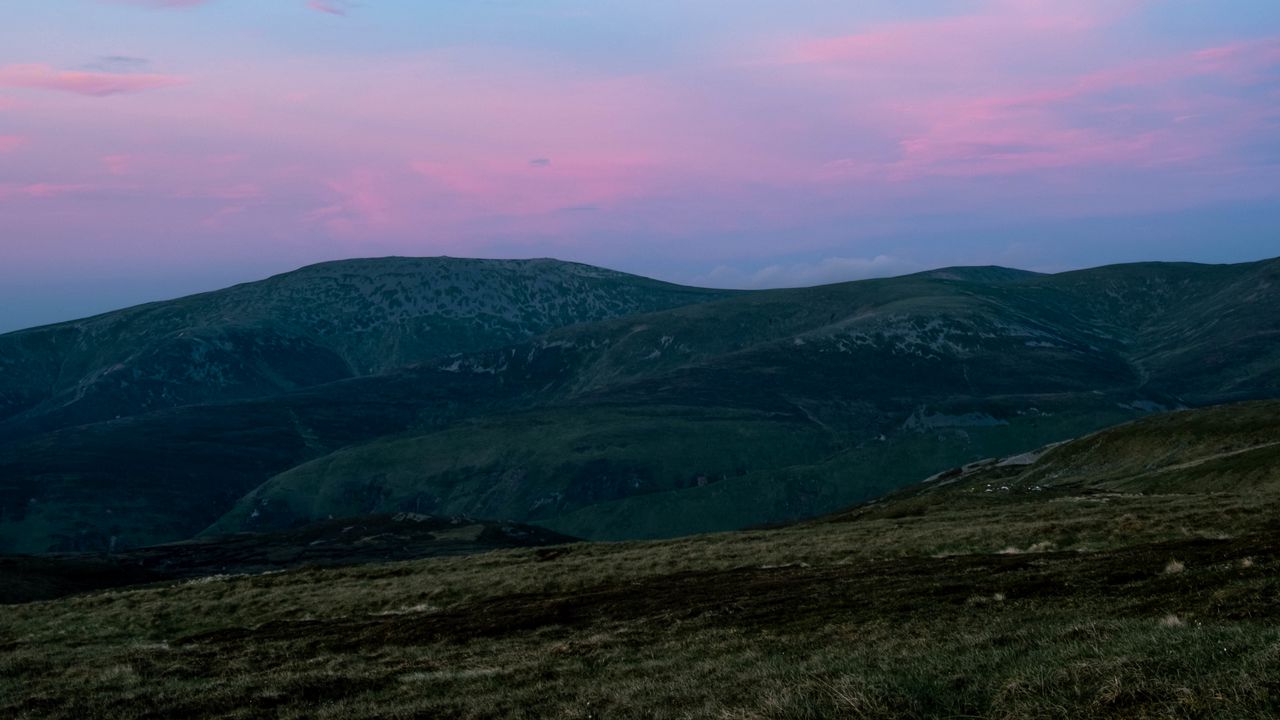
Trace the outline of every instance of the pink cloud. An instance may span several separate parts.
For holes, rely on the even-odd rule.
[[[308,0],[307,7],[318,12],[339,16],[346,16],[350,7],[350,3],[342,0]]]
[[[606,208],[627,200],[646,196],[662,183],[660,169],[640,156],[567,154],[546,163],[531,164],[525,161],[491,159],[480,163],[448,163],[416,161],[409,165],[425,182],[427,192],[448,193],[452,209],[473,213],[499,213],[532,216],[558,212],[567,208]]]
[[[53,198],[90,189],[90,186],[83,184],[30,183],[26,184],[14,183],[0,183],[0,199],[16,198],[25,198],[40,199]]]
[[[855,34],[803,40],[793,43],[774,58],[774,62],[785,64],[839,65],[867,70],[874,69],[895,72],[945,64],[953,71],[989,63],[993,58],[1008,57],[1011,53],[1032,55],[1044,52],[1046,42],[1056,46],[1094,30],[1131,10],[1137,4],[1132,0],[1080,0],[1068,3],[1033,0],[988,0],[975,13],[963,15],[884,24]]]
[[[201,220],[201,226],[208,230],[215,230],[227,227],[233,219],[246,214],[250,210],[260,207],[267,198],[267,194],[257,183],[244,182],[234,185],[214,188],[197,197],[215,199],[225,201],[218,209]]]
[[[765,65],[780,69],[850,107],[849,114],[864,131],[879,132],[897,151],[831,160],[820,167],[815,178],[824,181],[909,181],[931,176],[960,178],[1091,167],[1143,168],[1193,162],[1206,163],[1223,154],[1248,123],[1259,124],[1257,101],[1235,96],[1230,88],[1266,82],[1280,56],[1280,40],[1273,38],[1167,57],[1106,63],[1102,39],[1110,26],[1140,5],[1137,1],[1060,3],[1043,0],[987,0],[970,14],[882,25],[849,35],[790,42]],[[1194,121],[1206,111],[1220,115],[1218,124]],[[1192,85],[1200,80],[1218,84],[1217,93]]]
[[[993,174],[1049,168],[1088,165],[1156,166],[1217,156],[1247,125],[1261,122],[1247,102],[1216,99],[1188,100],[1185,82],[1205,77],[1224,84],[1251,83],[1270,67],[1280,40],[1268,40],[1223,48],[1214,48],[1167,58],[1131,63],[1083,75],[1059,86],[1030,93],[972,98],[950,98],[921,108],[917,118],[926,126],[923,132],[902,141],[902,157],[893,169],[901,176],[920,174]],[[1148,117],[1146,129],[1093,127],[1087,123],[1091,118],[1128,115],[1139,111]],[[1222,116],[1214,124],[1186,127],[1197,109]],[[1113,99],[1118,90],[1125,101]]]
[[[112,175],[119,176],[130,174],[133,170],[135,160],[132,156],[123,154],[114,154],[101,157],[100,161],[108,173]]]
[[[245,159],[240,154],[210,155],[198,153],[144,151],[130,153],[119,153],[101,156],[97,160],[105,174],[113,177],[109,186],[118,191],[133,192],[156,183],[155,187],[145,191],[152,196],[168,198],[229,201],[252,204],[265,198],[268,194],[259,180],[272,177],[270,173],[260,169],[246,170],[237,166]]]
[[[339,235],[349,235],[370,229],[385,228],[394,220],[393,203],[386,179],[372,170],[362,169],[351,172],[348,176],[332,179],[324,184],[334,197],[331,202],[309,213],[308,219],[323,223],[332,232]]]
[[[252,182],[239,182],[231,185],[216,187],[209,191],[205,196],[220,199],[245,201],[262,199],[265,194],[261,187],[257,184]]]
[[[410,168],[416,173],[422,177],[438,183],[456,192],[464,194],[482,194],[489,191],[493,188],[493,183],[484,173],[468,167],[463,167],[458,165],[427,160],[418,160],[410,163]]]
[[[604,209],[655,194],[677,194],[681,176],[698,176],[701,183],[770,177],[776,171],[757,148],[744,152],[739,113],[720,108],[699,89],[685,89],[653,75],[611,76],[575,67],[548,66],[457,51],[368,63],[348,61],[322,65],[325,82],[300,85],[306,92],[290,98],[279,88],[296,86],[300,79],[282,68],[249,75],[228,67],[227,74],[204,77],[200,93],[148,97],[148,106],[186,117],[188,132],[220,140],[200,158],[138,149],[151,141],[140,135],[129,148],[131,177],[171,194],[176,187],[189,197],[207,197],[210,190],[253,177],[273,199],[270,207],[235,219],[242,223],[290,208],[310,224],[327,228],[346,238],[356,234],[410,237],[429,227],[443,236],[473,223],[511,217],[532,224],[576,207],[575,223],[586,219],[585,208]],[[236,148],[235,162],[215,168],[202,160]],[[550,158],[549,166],[530,165],[530,158]]]
[[[218,230],[226,227],[231,219],[237,216],[243,215],[246,211],[250,209],[251,205],[247,203],[234,203],[222,207],[201,220],[201,226],[207,230]]]
[[[48,137],[83,138],[14,177],[42,177],[49,167],[84,169],[58,178],[107,185],[115,207],[148,208],[128,213],[71,197],[60,205],[92,227],[94,216],[113,212],[121,228],[156,227],[226,231],[224,237],[283,237],[285,241],[407,250],[450,247],[462,253],[496,243],[586,243],[613,233],[672,243],[671,252],[697,252],[674,244],[698,235],[762,234],[832,217],[870,217],[897,203],[966,206],[986,188],[1044,194],[1027,212],[1085,185],[1123,197],[1128,180],[1109,179],[1113,170],[1156,179],[1168,188],[1184,180],[1163,168],[1202,170],[1213,157],[1232,158],[1232,133],[1259,112],[1225,86],[1255,78],[1267,47],[1232,46],[1134,62],[1141,49],[1101,47],[1098,38],[1109,17],[1098,5],[1028,2],[1000,16],[988,2],[971,16],[876,27],[831,41],[787,43],[784,63],[617,72],[518,51],[472,48],[375,58],[315,56],[302,63],[261,63],[230,58],[201,77],[199,92],[155,93],[129,103],[128,114],[80,112],[78,106],[43,98],[33,112],[48,116]],[[7,187],[7,197],[38,197],[46,190]]]
[[[0,153],[10,152],[22,145],[26,143],[26,138],[20,136],[6,135],[0,135]]]
[[[122,74],[81,71],[58,71],[45,64],[0,65],[0,87],[44,89],[99,97],[117,94],[132,93],[184,84],[186,80],[180,77],[157,74]]]
[[[1275,80],[1275,66],[1280,64],[1280,37],[1270,37],[1204,49],[1192,55],[1186,62],[1196,70],[1204,74],[1215,74],[1229,77],[1238,82],[1250,84]]]
[[[519,226],[525,233],[553,233],[576,221],[571,215],[607,210],[649,195],[659,186],[674,187],[670,179],[633,157],[581,156],[563,155],[548,166],[533,166],[525,159],[476,158],[467,162],[444,160],[416,160],[397,167],[362,166],[337,172],[324,182],[319,204],[305,215],[306,221],[323,226],[331,235],[345,239],[408,237],[460,238],[477,229]]]

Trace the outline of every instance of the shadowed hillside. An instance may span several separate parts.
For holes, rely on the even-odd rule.
[[[456,428],[350,448],[290,470],[251,493],[215,527],[225,530],[338,514],[422,507],[539,522],[573,535],[607,539],[665,536],[791,520],[870,498],[953,464],[1040,446],[1162,408],[1280,393],[1279,319],[1267,309],[1280,302],[1274,262],[1222,267],[1148,264],[1046,276],[978,270],[972,282],[964,269],[798,290],[773,291],[555,331],[514,355],[555,350],[578,360],[555,407],[471,419]],[[460,373],[504,375],[507,359],[496,353],[451,361],[447,367]],[[1203,362],[1171,350],[1171,336],[1185,347],[1199,347]],[[355,487],[376,489],[373,495],[352,496]],[[1226,342],[1242,352],[1221,353]]]
[[[278,533],[229,535],[103,554],[65,554],[34,556],[0,556],[0,604],[31,602],[102,589],[187,579],[274,572],[292,568],[363,564],[480,553],[498,549],[539,547],[572,543],[577,540],[538,527],[509,523],[497,523],[460,516],[440,517],[407,513],[326,520]],[[545,558],[554,558],[565,550],[552,548],[544,553]]]
[[[919,517],[972,512],[1005,512],[1012,508],[1057,506],[1066,518],[1066,507],[1079,503],[1098,506],[1097,515],[1124,516],[1120,508],[1145,507],[1149,512],[1160,504],[1184,506],[1184,512],[1203,511],[1204,517],[1184,519],[1185,527],[1218,527],[1223,534],[1236,533],[1253,523],[1268,523],[1280,517],[1260,510],[1280,497],[1280,401],[1262,401],[1159,414],[1080,438],[1005,458],[992,458],[944,471],[922,483],[840,513],[812,522],[841,522],[883,518]],[[1154,521],[1127,517],[1131,530]],[[998,527],[998,518],[987,516],[977,526]],[[1149,529],[1178,536],[1179,526]],[[1244,511],[1252,499],[1258,512]],[[1043,538],[1044,542],[1056,544],[1060,538]],[[1241,515],[1241,526],[1232,520]]]
[[[793,520],[872,498],[943,469],[981,458],[1016,453],[1162,409],[1280,395],[1280,296],[1280,261],[1236,265],[1136,264],[1049,275],[985,268],[953,268],[902,277],[801,289],[752,292],[699,302],[659,311],[571,324],[503,348],[449,354],[410,368],[255,399],[191,405],[25,438],[0,447],[0,543],[11,550],[89,549],[186,539],[211,523],[215,532],[286,528],[323,517],[409,511],[535,522],[569,535],[598,539],[661,537]]]
[[[585,265],[549,260],[480,260],[445,258],[384,258],[328,262],[224,290],[135,307],[81,320],[0,335],[0,438],[195,403],[265,396],[342,379],[379,373],[440,356],[505,346],[558,327],[726,296],[731,293],[678,286]]]

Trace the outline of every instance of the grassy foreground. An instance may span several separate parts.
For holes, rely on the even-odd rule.
[[[1280,711],[1280,551],[1272,531],[1234,538],[1162,541],[1112,551],[927,555],[876,559],[892,550],[864,527],[829,525],[655,544],[576,546],[551,561],[525,550],[420,562],[201,580],[177,586],[126,590],[6,608],[0,629],[0,711],[10,718],[256,717],[740,717],[744,718],[871,717],[1272,717]]]
[[[416,718],[815,718],[838,717],[1023,718],[1268,718],[1280,716],[1280,499],[1276,486],[1275,403],[1246,407],[1247,421],[1229,436],[1198,431],[1189,421],[1223,427],[1224,418],[1192,414],[1173,426],[1157,418],[1062,446],[1026,466],[975,468],[850,513],[788,528],[708,535],[662,542],[581,544],[384,564],[199,579],[5,607],[0,614],[0,716],[19,718]],[[1143,463],[1118,450],[1124,442],[1149,454]]]

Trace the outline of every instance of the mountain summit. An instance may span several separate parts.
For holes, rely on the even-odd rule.
[[[223,290],[130,308],[85,319],[0,335],[0,437],[107,419],[195,403],[261,397],[348,378],[373,374],[447,355],[502,347],[566,325],[656,310],[727,296],[732,293],[683,287],[581,264],[547,259],[519,260],[390,257],[327,262]]]

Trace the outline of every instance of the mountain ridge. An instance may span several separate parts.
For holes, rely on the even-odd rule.
[[[1280,262],[1272,261],[1224,266],[1140,264],[1053,275],[999,273],[995,281],[914,275],[798,289],[749,292],[563,327],[503,347],[451,354],[387,373],[320,384],[282,394],[184,406],[0,443],[0,548],[90,550],[115,538],[129,546],[183,539],[210,525],[219,530],[278,529],[331,515],[420,511],[539,523],[566,534],[591,538],[657,537],[796,519],[866,499],[960,462],[1027,449],[1110,425],[1156,409],[1280,395],[1274,308]],[[117,498],[125,487],[138,508]]]
[[[87,318],[0,335],[0,438],[192,403],[265,396],[342,379],[373,374],[440,356],[503,346],[559,326],[726,296],[731,292],[689,288],[576,263],[548,260],[488,260],[390,257],[322,263],[221,290],[132,307]]]

